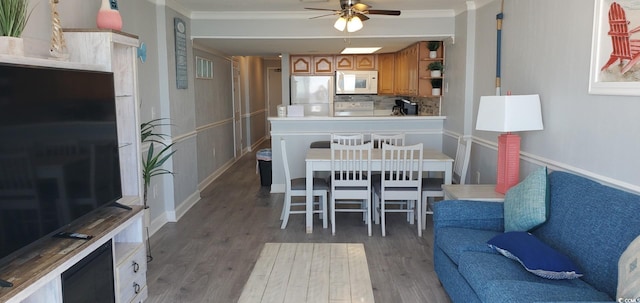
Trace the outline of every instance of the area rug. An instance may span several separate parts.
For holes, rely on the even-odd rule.
[[[363,244],[359,243],[266,243],[248,280],[239,299],[238,303],[250,303],[293,302],[297,303],[310,302],[318,303],[331,302],[350,302],[373,303],[374,299],[366,257]]]

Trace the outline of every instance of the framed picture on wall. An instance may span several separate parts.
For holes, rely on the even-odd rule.
[[[592,40],[589,94],[640,96],[640,2],[635,0],[595,0]]]

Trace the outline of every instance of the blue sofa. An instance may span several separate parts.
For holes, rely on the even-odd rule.
[[[585,273],[582,278],[567,280],[551,280],[539,277],[528,272],[518,263],[495,252],[487,245],[487,241],[504,231],[503,203],[455,200],[449,200],[436,203],[434,207],[434,266],[441,283],[453,302],[526,302],[615,301],[618,275],[618,260],[625,249],[640,233],[640,196],[602,185],[596,182],[570,173],[555,171],[548,175],[550,190],[550,204],[549,217],[546,222],[530,232],[536,237],[553,248],[569,257]]]

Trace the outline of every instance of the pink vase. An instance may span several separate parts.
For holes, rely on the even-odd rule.
[[[97,27],[101,29],[111,29],[119,31],[122,29],[122,19],[120,14],[118,10],[117,0],[102,0],[102,3],[97,15]]]

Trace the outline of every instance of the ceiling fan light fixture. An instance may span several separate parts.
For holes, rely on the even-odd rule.
[[[363,28],[363,24],[359,17],[355,16],[354,16],[350,18],[346,25],[348,33],[349,32],[355,32]]]
[[[334,28],[335,28],[340,31],[344,31],[344,30],[347,25],[347,19],[342,16],[338,18],[334,24]]]

